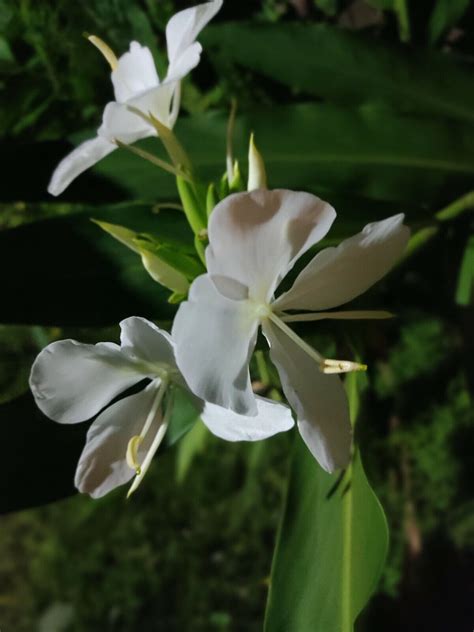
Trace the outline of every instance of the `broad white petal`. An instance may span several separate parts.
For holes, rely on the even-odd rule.
[[[165,125],[170,126],[170,112],[173,93],[176,87],[176,83],[166,83],[150,90],[124,103],[111,102],[107,104],[104,110],[102,126],[98,129],[98,134],[112,142],[116,139],[127,144],[131,144],[141,139],[158,135],[155,128],[134,111],[134,109],[146,116],[151,114]]]
[[[75,178],[113,151],[118,147],[102,137],[97,137],[84,142],[77,147],[61,161],[54,171],[48,186],[48,191],[51,195],[58,196],[64,191]]]
[[[121,332],[121,347],[124,352],[131,357],[147,362],[168,366],[172,369],[176,369],[176,363],[174,353],[173,344],[169,333],[159,328],[153,323],[141,317],[130,317],[120,322]]]
[[[369,224],[358,234],[344,241],[336,248],[328,248],[318,253],[299,275],[291,289],[275,301],[275,307],[282,310],[291,309],[325,310],[341,305],[351,300],[364,292],[385,275],[391,269],[402,254],[407,244],[410,234],[409,228],[403,224],[404,215],[400,214],[382,221]]]
[[[351,437],[351,428],[348,403],[344,388],[338,375],[326,375],[320,372],[314,361],[282,331],[270,322],[266,322],[263,327],[264,333],[269,343],[271,359],[278,369],[284,393],[297,416],[297,422],[300,433],[312,454],[326,471],[331,472],[348,464],[350,459]]]
[[[209,246],[206,252],[208,271],[216,280],[220,291],[225,292],[218,282],[219,277],[229,277],[248,287],[250,298],[261,301],[269,301],[279,282],[291,268],[297,258],[326,235],[336,215],[334,209],[327,203],[308,193],[285,190],[259,190],[231,195],[218,204],[211,215],[209,226]]]
[[[152,406],[158,384],[157,380],[150,384],[142,391],[118,401],[101,413],[91,426],[88,432],[85,447],[82,453],[76,470],[75,483],[80,492],[89,494],[94,498],[101,497],[115,488],[128,482],[134,477],[135,473],[128,465],[126,461],[126,454],[129,441],[132,437],[140,434]],[[145,438],[138,451],[139,463],[143,460],[150,446],[162,420],[161,413],[158,412]]]
[[[280,432],[286,431],[292,428],[294,423],[290,409],[286,406],[256,395],[257,412],[256,416],[239,415],[227,409],[209,403],[205,403],[201,418],[210,431],[218,437],[228,441],[256,441],[268,438]]]
[[[96,345],[84,344],[71,340],[62,340],[49,345],[39,353],[32,367],[30,377],[30,387],[38,406],[46,416],[60,423],[77,423],[91,418],[113,399],[122,392],[145,377],[135,365],[133,361],[123,354],[117,345],[110,343],[100,343]]]
[[[115,97],[118,102],[122,103],[146,91],[159,85],[159,80],[152,54],[148,48],[134,41],[130,43],[129,51],[123,54],[118,60],[117,68],[113,71],[111,76],[114,88]]]
[[[166,28],[166,34],[169,65],[167,79],[180,79],[199,63],[201,49],[200,44],[196,46],[195,41],[201,31],[222,7],[223,0],[215,0],[183,10],[174,15],[169,21]]]
[[[98,130],[98,134],[112,144],[116,139],[126,144],[132,144],[141,139],[157,135],[152,125],[147,122],[137,114],[132,112],[128,109],[127,105],[111,102],[106,105],[104,111],[102,124]]]
[[[250,382],[249,363],[255,344],[258,324],[254,314],[249,310],[247,301],[237,301],[226,298],[218,292],[208,275],[202,275],[195,280],[191,287],[188,300],[181,304],[173,324],[172,334],[178,366],[191,390],[198,396],[207,401],[231,409],[239,414],[256,415],[257,409]]]

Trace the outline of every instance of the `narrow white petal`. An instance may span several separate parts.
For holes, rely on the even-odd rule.
[[[209,403],[205,403],[201,418],[210,431],[218,437],[228,441],[256,441],[268,438],[280,432],[286,431],[292,428],[294,424],[290,409],[286,406],[264,398],[256,396],[257,412],[256,416],[239,415],[227,409]]]
[[[139,435],[154,401],[157,388],[157,382],[152,382],[141,392],[127,397],[115,403],[99,415],[88,431],[86,443],[78,464],[75,477],[75,486],[83,493],[89,494],[94,498],[99,498],[119,486],[128,483],[135,475],[135,471],[128,466],[126,459],[127,448],[130,440],[133,436]],[[142,462],[161,423],[161,413],[158,411],[145,438],[138,449],[138,460]]]
[[[49,345],[39,353],[32,367],[30,377],[30,386],[38,406],[46,416],[60,423],[77,423],[91,418],[113,399],[129,387],[146,377],[129,357],[123,354],[117,345],[109,343],[100,343],[96,345],[82,344],[73,340],[62,340]]]
[[[347,465],[350,459],[351,439],[351,428],[347,398],[340,378],[336,375],[326,375],[320,372],[316,363],[292,340],[272,323],[268,321],[263,325],[264,333],[270,346],[270,355],[279,372],[284,393],[297,416],[297,422],[300,433],[312,454],[326,471],[330,472]]]
[[[172,340],[169,333],[159,328],[153,323],[141,317],[130,317],[120,322],[121,332],[121,347],[124,352],[131,357],[147,362],[156,363],[167,366],[171,369],[176,369],[176,364]]]
[[[77,147],[61,161],[54,171],[48,186],[48,191],[51,195],[58,196],[68,187],[70,183],[82,173],[94,165],[110,153],[116,149],[116,145],[101,137],[98,137],[85,141]]]
[[[166,28],[166,35],[169,63],[167,79],[180,79],[199,63],[201,48],[195,41],[201,31],[222,7],[223,0],[215,0],[183,10],[174,15],[169,21]]]
[[[117,66],[111,76],[114,88],[115,97],[118,102],[122,103],[146,91],[159,85],[159,80],[152,54],[148,48],[134,41],[130,45],[129,51],[123,54],[117,61]]]
[[[277,310],[297,309],[320,310],[333,308],[346,303],[364,292],[385,275],[394,265],[403,253],[410,235],[410,229],[403,224],[404,215],[400,214],[382,221],[369,224],[358,234],[344,241],[336,248],[328,248],[318,253],[299,275],[291,289],[274,302]]]
[[[297,258],[326,235],[336,215],[332,207],[318,198],[308,193],[283,190],[261,190],[231,195],[218,204],[211,215],[209,227],[210,244],[206,252],[208,271],[214,277],[229,277],[248,287],[250,298],[268,302],[279,282],[291,268]]]
[[[190,388],[196,395],[209,402],[223,406],[241,414],[255,415],[257,410],[249,376],[249,362],[255,345],[258,323],[255,317],[249,310],[247,302],[228,299],[219,293],[208,275],[202,275],[195,280],[191,287],[188,301],[181,304],[174,321],[172,332],[178,366]]]

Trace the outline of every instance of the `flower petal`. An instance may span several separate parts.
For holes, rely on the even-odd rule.
[[[102,137],[97,137],[84,142],[77,147],[61,161],[54,171],[48,186],[48,191],[51,195],[58,196],[66,189],[73,180],[86,170],[94,165],[118,147]]]
[[[200,418],[213,434],[227,441],[256,441],[268,438],[280,432],[286,431],[292,428],[294,424],[290,409],[286,406],[256,395],[257,412],[256,416],[239,415],[227,409],[206,402]]]
[[[115,488],[128,482],[134,477],[135,473],[126,462],[127,445],[132,437],[140,434],[152,406],[160,382],[156,381],[150,384],[142,391],[118,401],[101,413],[91,426],[87,434],[86,445],[80,457],[75,476],[75,484],[80,492],[89,494],[94,498],[99,498]],[[162,420],[161,413],[158,412],[138,451],[139,461],[143,460],[150,446]]]
[[[150,51],[146,46],[142,46],[134,40],[130,45],[129,51],[125,53],[118,59],[117,68],[113,71],[111,76],[114,88],[115,97],[118,102],[122,103],[146,91],[159,85],[159,79],[153,57]]]
[[[170,19],[166,28],[166,34],[169,64],[167,79],[180,79],[199,63],[202,47],[195,41],[201,31],[222,7],[223,0],[214,0],[179,12]]]
[[[121,348],[129,356],[146,362],[166,365],[173,369],[177,368],[174,353],[173,344],[169,333],[159,328],[153,323],[141,317],[130,317],[120,322],[121,332]]]
[[[318,253],[299,275],[291,289],[275,301],[275,308],[283,310],[292,309],[325,310],[344,304],[363,293],[386,274],[394,265],[403,253],[410,235],[410,229],[403,224],[404,215],[400,214],[382,221],[369,224],[358,234],[344,241],[336,248],[328,248]]]
[[[271,359],[278,369],[285,395],[297,416],[297,422],[300,433],[312,454],[326,471],[330,472],[347,465],[350,459],[351,439],[351,428],[347,398],[341,381],[337,375],[326,375],[319,371],[313,360],[284,333],[269,321],[262,326],[270,347]]]
[[[256,190],[250,192],[231,195],[218,204],[211,215],[209,227],[210,244],[206,252],[208,271],[215,279],[220,291],[225,293],[219,282],[219,277],[229,277],[248,287],[250,297],[256,300],[269,301],[279,282],[291,268],[297,258],[326,235],[336,215],[332,207],[318,198],[308,193],[283,190]]]
[[[103,116],[103,122],[97,133],[102,137],[112,142],[116,139],[127,144],[131,144],[141,139],[158,135],[155,128],[138,114],[134,109],[146,116],[151,114],[165,125],[169,125],[170,111],[172,98],[176,83],[166,83],[158,86],[124,103],[111,102],[106,105]]]
[[[249,375],[249,362],[255,345],[258,323],[254,315],[249,309],[247,301],[235,301],[222,296],[217,290],[208,275],[202,275],[195,280],[191,287],[188,300],[181,304],[173,324],[172,334],[178,366],[190,388],[196,395],[209,402],[231,409],[239,414],[256,415],[257,409]]]
[[[46,416],[60,423],[77,423],[91,418],[114,398],[129,387],[138,382],[144,377],[133,361],[123,354],[117,345],[110,343],[100,343],[96,345],[82,344],[73,340],[62,340],[49,345],[39,353],[32,367],[30,377],[30,387],[38,406]]]

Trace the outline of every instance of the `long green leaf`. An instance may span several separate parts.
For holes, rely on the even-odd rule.
[[[59,424],[47,418],[37,407],[31,394],[27,393],[0,406],[0,425],[2,429],[4,446],[1,465],[0,488],[0,514],[37,506],[61,499],[77,493],[74,483],[74,476],[79,457],[83,449],[90,422],[75,424]],[[199,417],[200,411],[192,404],[192,399],[177,390],[171,423],[161,449],[168,449],[181,439],[193,426]]]
[[[417,203],[439,204],[439,199],[460,195],[472,187],[474,176],[474,125],[443,120],[439,121],[398,114],[378,107],[345,108],[327,105],[306,104],[293,106],[273,107],[270,117],[267,108],[244,113],[237,119],[235,133],[236,144],[235,152],[242,165],[246,165],[247,145],[251,130],[255,132],[257,142],[266,164],[270,186],[307,190],[322,193],[335,190],[340,195],[358,195],[373,199]],[[227,121],[227,113],[210,113],[181,120],[177,127],[177,133],[204,179],[219,179],[225,168],[225,132]],[[95,170],[126,189],[129,195],[155,199],[158,194],[166,200],[176,195],[174,179],[145,162],[130,156],[125,152],[115,152],[96,166]],[[159,141],[153,140],[145,144],[153,151],[159,151]]]
[[[138,231],[154,233],[170,240],[187,243],[188,229],[183,214],[176,210],[153,213],[151,205],[137,204],[101,210],[97,209],[33,223],[13,229],[0,232],[0,282],[2,289],[2,300],[0,306],[0,322],[51,325],[76,325],[83,326],[117,324],[120,319],[134,314],[162,320],[171,319],[176,308],[167,303],[169,292],[150,278],[143,268],[140,257],[123,246],[90,221],[90,217],[112,223],[122,224]]]
[[[225,61],[244,66],[297,90],[342,104],[361,104],[369,101],[382,102],[399,109],[441,115],[474,121],[474,74],[470,66],[461,64],[451,57],[438,53],[416,53],[401,47],[395,48],[362,35],[352,33],[323,24],[264,24],[228,23],[208,28],[202,37],[206,47],[214,48]]]
[[[348,475],[338,485],[338,476],[325,473],[317,464],[298,435],[294,451],[287,504],[274,558],[265,627],[265,632],[350,632],[357,616],[365,605],[375,588],[384,564],[387,549],[388,535],[384,514],[368,482],[358,452]]]

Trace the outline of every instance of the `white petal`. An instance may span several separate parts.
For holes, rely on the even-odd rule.
[[[249,376],[249,362],[255,345],[258,323],[254,315],[250,312],[246,301],[235,301],[222,296],[217,290],[208,275],[202,275],[195,280],[191,287],[188,300],[181,304],[173,324],[172,334],[178,366],[190,388],[196,395],[209,402],[223,406],[241,414],[255,415],[257,410]]]
[[[180,79],[199,63],[201,48],[195,41],[201,31],[222,7],[223,0],[214,0],[209,2],[186,9],[174,15],[169,21],[166,28],[166,34],[169,64],[167,78]]]
[[[112,144],[106,139],[99,137],[95,137],[82,143],[63,159],[56,168],[48,186],[48,192],[52,195],[56,196],[61,194],[75,178],[98,162],[103,158],[116,149],[116,145]]]
[[[256,396],[257,412],[256,416],[239,415],[227,409],[206,402],[200,418],[213,434],[227,441],[256,441],[268,438],[280,432],[286,431],[292,428],[294,424],[290,409],[286,406],[264,398]]]
[[[173,345],[170,334],[167,332],[158,328],[155,324],[141,317],[130,317],[120,322],[121,332],[121,348],[128,355],[143,361],[153,363],[157,363],[168,366],[172,369],[176,368]]]
[[[381,221],[366,225],[362,232],[344,241],[336,248],[328,248],[317,254],[298,276],[292,288],[275,302],[275,307],[282,310],[293,309],[324,310],[346,303],[364,292],[386,274],[394,265],[403,253],[410,235],[410,229],[403,224],[404,215],[400,214]]]
[[[166,83],[150,90],[128,101],[124,104],[115,102],[108,103],[104,110],[102,126],[98,129],[98,134],[112,142],[116,139],[130,145],[140,139],[158,135],[155,128],[132,109],[136,110],[147,116],[151,114],[165,125],[169,126],[171,104],[173,93],[176,87],[176,83]]]
[[[326,375],[320,372],[314,361],[284,333],[270,322],[266,322],[263,327],[265,335],[269,343],[271,359],[278,369],[284,393],[290,404],[296,412],[298,427],[302,437],[313,455],[324,469],[329,472],[347,465],[350,459],[351,437],[351,428],[347,398],[340,378],[336,375]]]
[[[284,190],[256,190],[251,192],[231,195],[218,204],[211,215],[209,227],[210,244],[206,252],[208,271],[213,277],[229,277],[248,287],[250,298],[268,302],[279,282],[292,266],[297,258],[326,235],[336,215],[332,207],[318,198],[307,193]],[[218,283],[220,291],[225,291]]]
[[[139,44],[138,42],[131,42],[129,51],[125,53],[118,59],[117,67],[111,74],[116,99],[120,104],[146,91],[159,85],[159,80],[152,54],[148,48]]]
[[[77,423],[91,418],[113,399],[122,392],[145,377],[137,368],[132,360],[123,354],[117,345],[109,343],[100,343],[96,345],[82,344],[73,340],[62,340],[49,345],[39,353],[32,367],[30,377],[30,386],[38,406],[49,418],[62,423]]]
[[[153,403],[158,384],[156,380],[148,385],[146,389],[136,394],[127,397],[115,403],[99,415],[88,431],[86,443],[78,464],[75,477],[75,485],[81,492],[90,494],[94,498],[99,498],[115,488],[128,482],[134,477],[135,473],[128,465],[126,461],[126,454],[129,441],[132,437],[140,434]],[[161,414],[158,412],[145,438],[138,451],[139,463],[143,460],[161,422]]]

